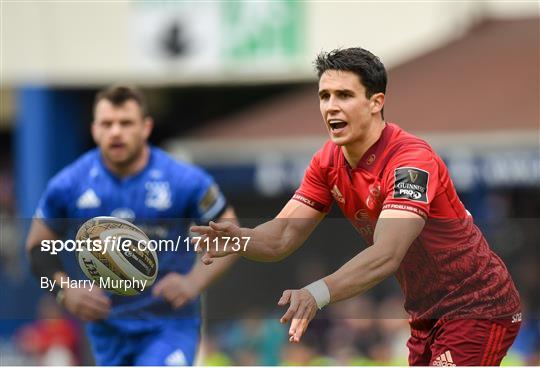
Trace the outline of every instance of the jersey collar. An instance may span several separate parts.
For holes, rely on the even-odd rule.
[[[369,148],[358,162],[355,169],[361,169],[372,172],[376,166],[378,161],[383,156],[384,150],[388,143],[390,139],[395,128],[394,124],[390,123],[385,123],[385,126],[378,140]],[[340,149],[340,153],[341,163],[346,166],[350,168],[350,166],[346,160],[342,150]]]

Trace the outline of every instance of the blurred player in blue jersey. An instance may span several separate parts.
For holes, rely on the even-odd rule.
[[[27,248],[33,272],[38,276],[58,280],[66,275],[66,269],[59,256],[40,251],[40,241],[48,239],[58,239],[66,234],[56,219],[76,219],[82,221],[97,216],[116,216],[140,224],[151,238],[185,238],[190,219],[200,223],[226,218],[235,220],[235,215],[211,177],[199,168],[174,160],[161,150],[147,144],[153,125],[142,94],[134,88],[115,86],[98,93],[95,101],[92,135],[98,147],[85,154],[51,179],[39,203],[27,240]],[[159,275],[153,287],[134,297],[124,297],[111,294],[97,288],[61,288],[57,285],[53,291],[59,302],[72,314],[89,323],[87,329],[97,365],[193,365],[200,336],[200,293],[234,262],[235,258],[227,258],[208,271],[201,262],[195,262],[196,255],[181,245],[177,250],[159,251]]]

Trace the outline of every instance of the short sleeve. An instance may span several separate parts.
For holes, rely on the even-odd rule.
[[[432,152],[426,149],[411,150],[401,153],[389,162],[385,171],[383,187],[386,189],[383,210],[388,209],[402,210],[415,213],[425,218],[429,216],[431,204],[435,197],[440,185],[439,178],[439,164]]]
[[[60,234],[64,231],[64,220],[67,216],[67,210],[70,190],[69,189],[69,183],[65,175],[57,175],[50,180],[46,188],[39,201],[34,217],[40,219],[52,230]]]
[[[190,180],[193,180],[194,185],[192,197],[188,211],[189,217],[191,218],[200,224],[206,224],[210,221],[218,219],[223,213],[227,207],[227,202],[224,196],[218,186],[210,175],[201,170],[196,170]]]
[[[293,199],[305,204],[320,212],[329,212],[333,200],[327,183],[324,177],[324,173],[320,166],[318,155],[315,155],[311,161],[309,166],[306,171],[302,182],[300,186],[294,194]]]

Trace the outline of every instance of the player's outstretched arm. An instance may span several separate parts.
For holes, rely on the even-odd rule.
[[[381,213],[374,234],[374,244],[361,252],[346,263],[334,273],[299,290],[286,290],[277,304],[283,306],[289,304],[289,307],[281,319],[281,323],[291,322],[289,333],[291,342],[299,342],[308,325],[315,315],[317,310],[330,302],[335,302],[346,299],[365,291],[396,272],[411,243],[418,237],[424,226],[424,218],[406,211],[386,210]]]
[[[295,200],[290,200],[275,219],[262,224],[252,229],[240,227],[230,222],[212,223],[208,226],[195,226],[190,230],[201,235],[204,239],[208,238],[209,242],[212,246],[207,249],[201,247],[198,249],[206,252],[202,259],[204,263],[209,264],[215,259],[232,253],[236,253],[251,260],[268,262],[281,260],[296,250],[308,238],[320,221],[324,218],[325,214]],[[235,237],[241,238],[243,242],[240,247],[232,247],[228,240]],[[202,240],[199,244],[206,244]],[[214,244],[218,243],[217,250]]]
[[[187,276],[172,272],[163,277],[152,289],[153,295],[162,297],[170,303],[175,308],[179,308],[188,302],[195,298],[207,288],[227,270],[231,267],[238,258],[238,256],[233,254],[226,257],[215,259],[211,265],[207,266],[201,262],[197,262]],[[233,207],[229,207],[218,220],[218,222],[227,221],[237,224],[237,220]]]
[[[58,255],[41,251],[41,245],[42,240],[54,240],[58,239],[58,235],[53,231],[40,219],[33,219],[26,242],[26,248],[33,273],[38,279],[44,277],[56,281],[56,285],[61,285],[62,280],[68,276],[63,269],[62,264]],[[102,290],[96,287],[91,288],[68,288],[61,290],[60,286],[56,286],[53,292],[57,296],[57,301],[66,308],[69,312],[83,320],[87,321],[103,319],[108,316],[110,309],[110,301]]]

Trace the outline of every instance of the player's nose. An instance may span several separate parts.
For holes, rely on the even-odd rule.
[[[332,95],[328,100],[327,108],[327,112],[336,112],[340,110],[340,108],[338,100],[335,96]]]
[[[113,123],[110,130],[110,134],[113,136],[118,136],[120,135],[122,131],[121,124],[117,123]]]

